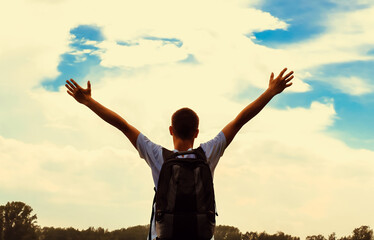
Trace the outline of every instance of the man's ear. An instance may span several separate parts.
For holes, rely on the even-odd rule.
[[[172,126],[169,126],[169,129],[170,135],[174,136],[173,135],[173,130]]]
[[[197,137],[199,133],[199,129],[196,129],[196,131],[194,137],[194,138],[198,138]]]

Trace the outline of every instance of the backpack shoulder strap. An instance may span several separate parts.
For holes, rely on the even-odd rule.
[[[162,148],[162,153],[164,162],[165,162],[173,158],[174,158],[174,152],[169,150],[165,148]]]
[[[199,148],[194,149],[194,151],[197,155],[197,157],[198,157],[206,162],[207,160],[205,153],[201,146],[197,147]]]

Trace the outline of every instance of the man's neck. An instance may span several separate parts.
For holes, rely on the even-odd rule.
[[[186,151],[191,148],[193,148],[194,139],[190,140],[184,140],[177,138],[173,138],[173,141],[175,150],[182,151]]]

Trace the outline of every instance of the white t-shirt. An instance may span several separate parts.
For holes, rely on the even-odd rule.
[[[137,149],[141,158],[145,159],[145,160],[151,169],[155,187],[157,188],[160,171],[163,163],[162,146],[156,144],[151,141],[141,133],[140,133],[137,139]],[[199,144],[205,153],[213,178],[214,172],[220,158],[223,154],[226,147],[226,139],[222,131],[216,137],[209,141],[205,143]],[[153,217],[151,229],[152,239],[156,239],[155,221]],[[195,157],[193,154],[189,155],[184,155],[180,157]]]

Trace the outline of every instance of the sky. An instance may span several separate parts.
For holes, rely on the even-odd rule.
[[[168,130],[171,114],[181,107],[193,108],[200,117],[200,132],[195,145],[210,140],[245,107],[266,90],[271,72],[277,74],[285,67],[295,72],[292,86],[272,99],[263,111],[245,126],[226,150],[215,171],[214,180],[218,215],[216,224],[236,226],[243,232],[252,231],[274,233],[280,231],[303,238],[309,235],[322,234],[326,237],[334,231],[338,237],[350,235],[353,229],[365,225],[374,226],[374,116],[374,33],[374,2],[370,0],[298,0],[226,0],[152,1],[148,0],[130,1],[14,0],[1,9],[0,67],[2,75],[0,85],[0,205],[10,201],[22,201],[34,208],[40,226],[71,227],[85,229],[91,226],[112,230],[131,226],[148,224],[153,196],[153,183],[150,169],[125,136],[68,95],[64,86],[66,80],[72,78],[84,87],[91,80],[93,98],[119,114],[153,141],[169,149],[174,148]]]

